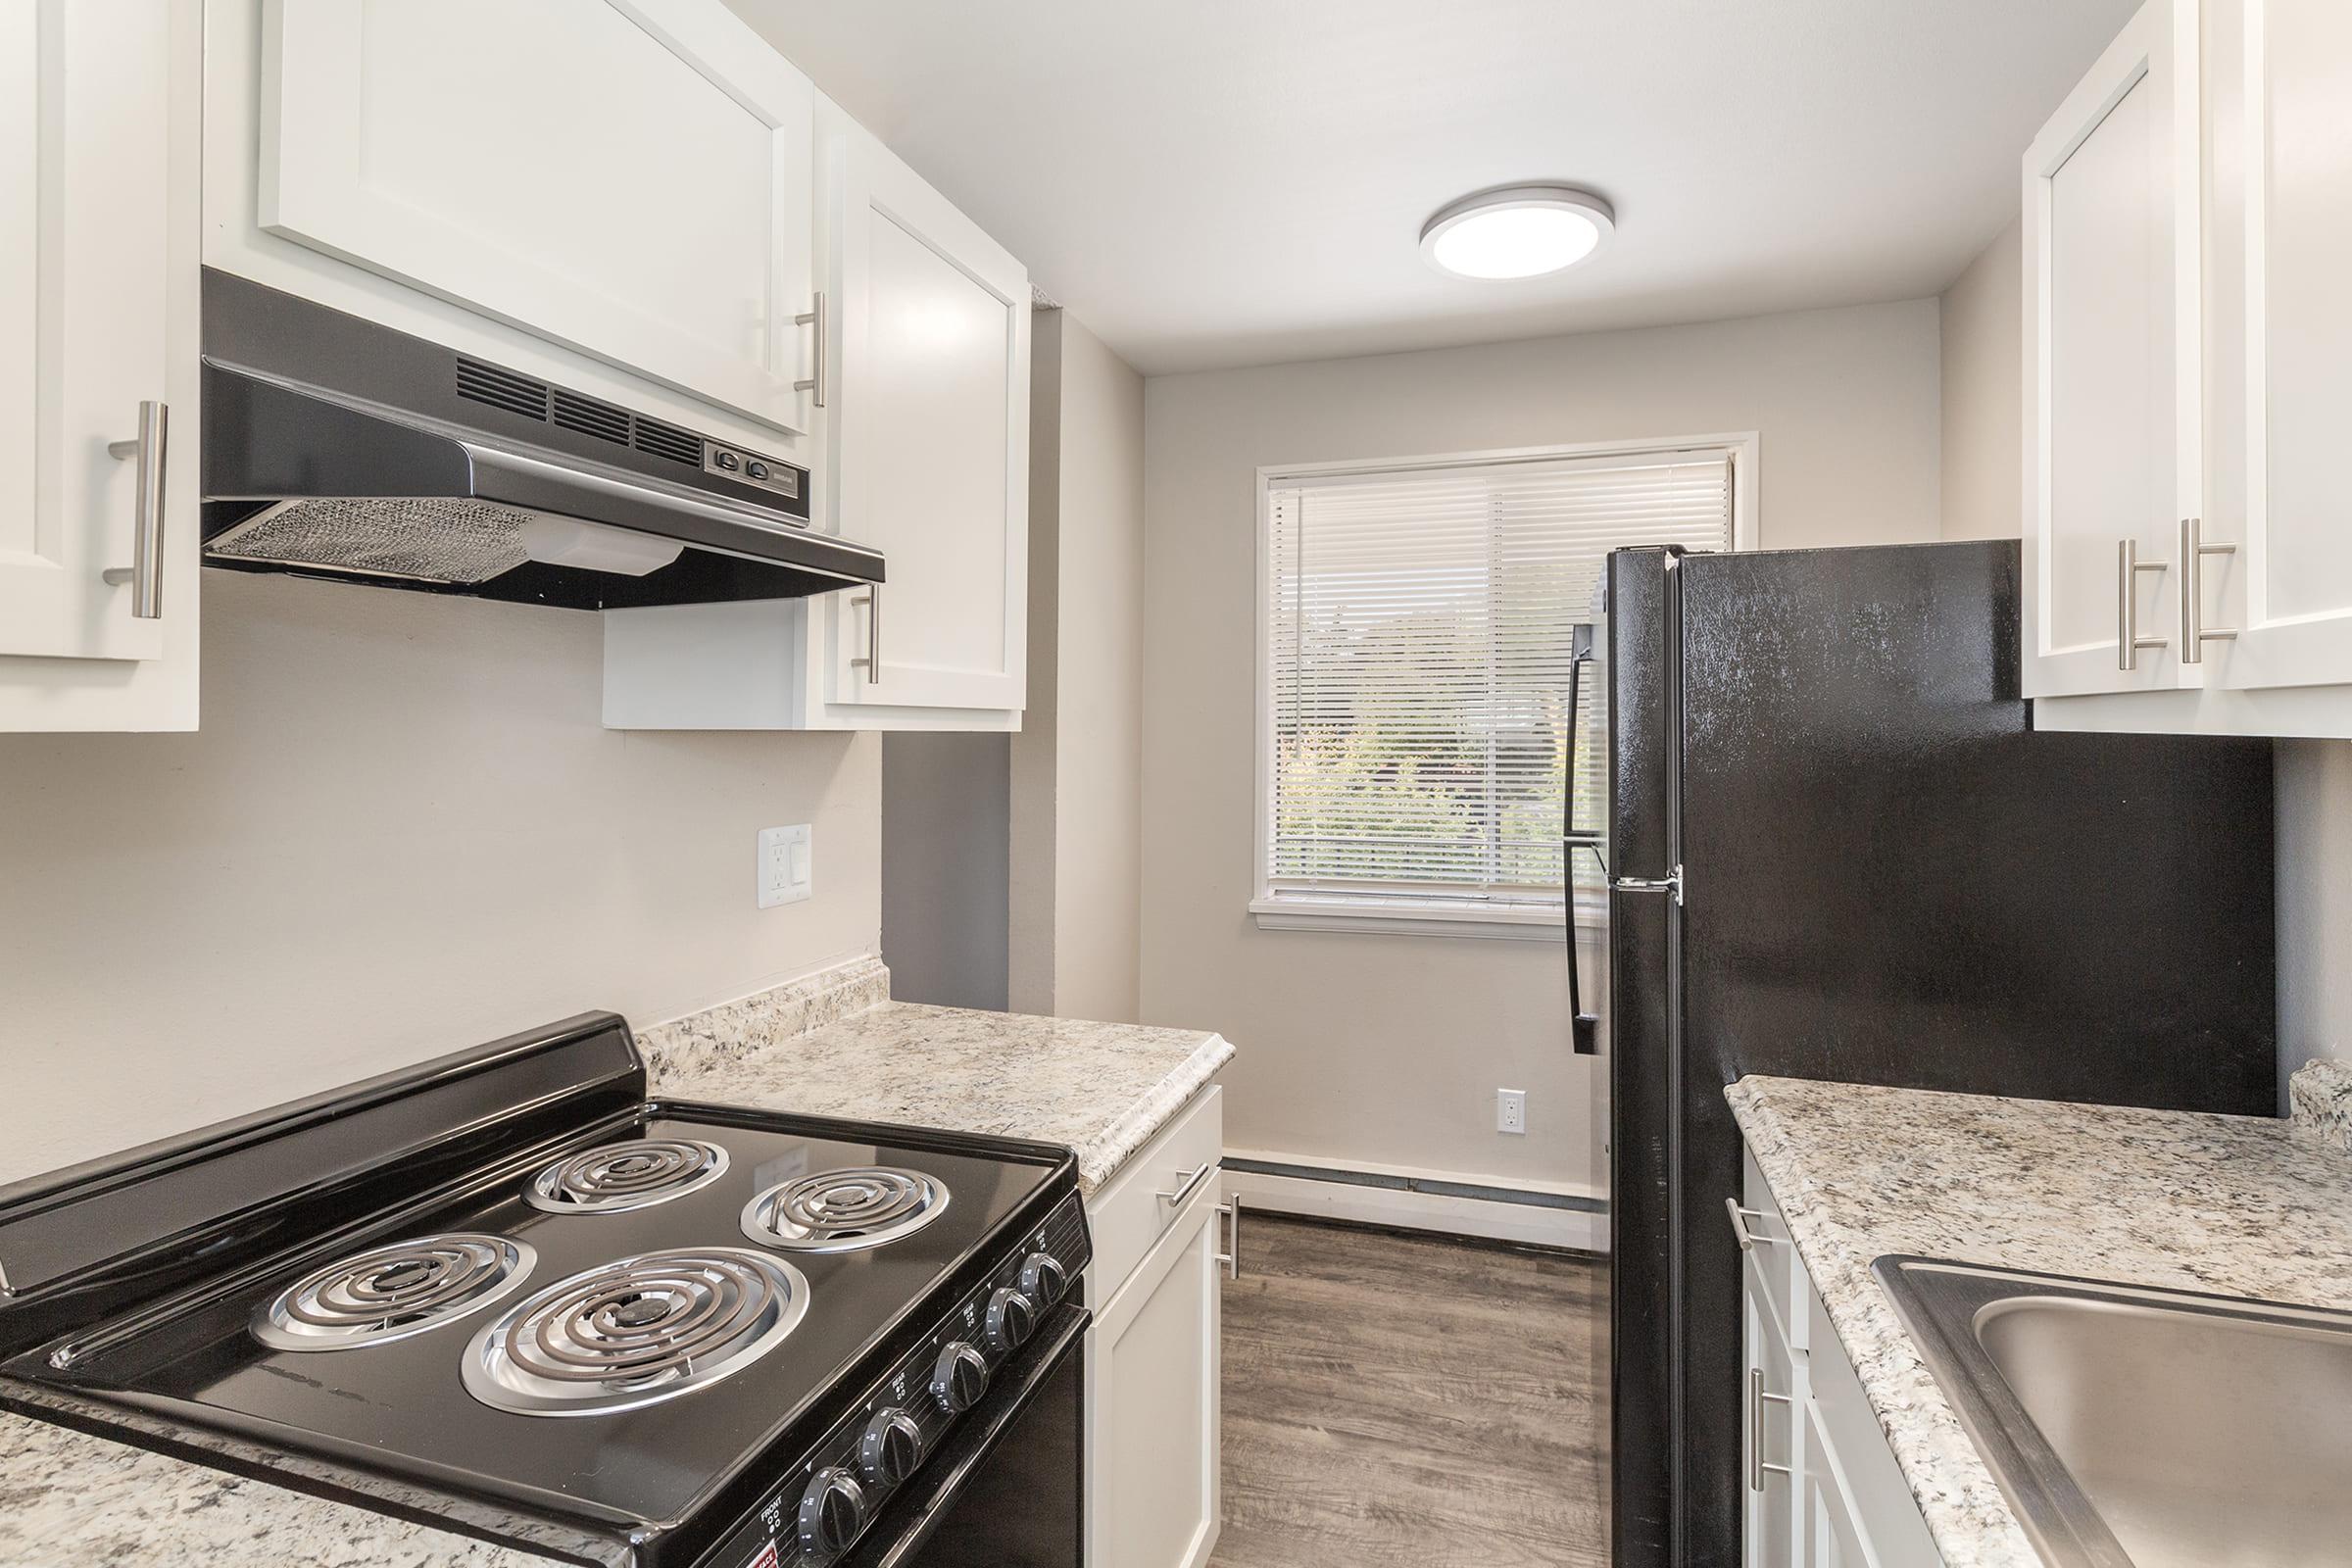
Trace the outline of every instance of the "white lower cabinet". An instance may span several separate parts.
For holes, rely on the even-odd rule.
[[[1087,1293],[1096,1317],[1087,1340],[1086,1506],[1090,1568],[1200,1568],[1215,1547],[1220,1522],[1220,1290],[1224,1205],[1220,1204],[1221,1091],[1211,1085],[1089,1202],[1096,1250]]]
[[[1747,1563],[1756,1568],[1790,1568],[1800,1560],[1796,1478],[1802,1473],[1801,1429],[1795,1417],[1797,1361],[1769,1307],[1761,1282],[1750,1279],[1742,1300],[1744,1363],[1743,1527]],[[1746,1273],[1756,1273],[1751,1261]]]
[[[1744,1230],[1752,1245],[1743,1261],[1742,1305],[1746,1495],[1742,1562],[1750,1568],[1931,1568],[1942,1561],[1833,1327],[1829,1324],[1761,1173],[1750,1157],[1744,1160]]]
[[[1808,1544],[1806,1561],[1820,1568],[1862,1568],[1879,1560],[1869,1549],[1852,1508],[1835,1451],[1825,1435],[1818,1406],[1809,1398],[1804,1405],[1804,1442],[1814,1456],[1803,1472],[1798,1506],[1801,1530]]]

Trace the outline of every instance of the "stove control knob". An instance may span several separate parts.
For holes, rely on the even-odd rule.
[[[943,1410],[950,1414],[958,1414],[970,1408],[986,1392],[988,1377],[987,1362],[981,1352],[970,1344],[958,1341],[949,1344],[942,1351],[936,1363],[931,1389],[934,1397]]]
[[[862,1432],[858,1461],[867,1483],[877,1486],[895,1486],[908,1479],[922,1459],[922,1438],[919,1426],[907,1411],[892,1406],[877,1413]]]
[[[1029,1298],[1021,1292],[1008,1288],[1000,1288],[993,1293],[986,1312],[985,1329],[990,1346],[1002,1353],[1008,1353],[1027,1342],[1034,1327],[1035,1310]]]
[[[866,1519],[865,1493],[847,1469],[833,1467],[818,1471],[804,1494],[799,1511],[799,1530],[804,1548],[819,1562],[831,1562],[852,1545]]]
[[[1062,1264],[1053,1255],[1041,1251],[1030,1254],[1023,1262],[1019,1278],[1020,1291],[1042,1308],[1051,1308],[1061,1300],[1068,1288],[1067,1272]]]

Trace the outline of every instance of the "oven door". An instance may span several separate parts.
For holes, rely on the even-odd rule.
[[[842,1568],[1078,1568],[1084,1562],[1083,1432],[1083,1342],[1092,1316],[1077,1305],[1064,1305],[1049,1318],[1018,1356],[1000,1369],[989,1394],[843,1561]]]

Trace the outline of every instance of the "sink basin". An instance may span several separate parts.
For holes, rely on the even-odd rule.
[[[2314,1568],[2352,1561],[2352,1314],[1891,1255],[1873,1267],[2037,1549],[2057,1568]]]

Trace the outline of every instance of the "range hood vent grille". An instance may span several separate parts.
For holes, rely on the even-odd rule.
[[[505,410],[543,422],[547,420],[550,389],[548,384],[504,368],[460,357],[457,362],[457,389],[460,397]]]
[[[638,451],[693,466],[699,469],[703,464],[705,452],[702,438],[692,432],[639,415],[634,420],[635,430],[634,446]]]
[[[622,409],[557,388],[553,394],[551,423],[621,446],[629,445],[629,415]]]
[[[460,356],[456,362],[456,389],[460,397],[663,459],[701,468],[706,455],[703,438],[691,431],[498,367]]]

